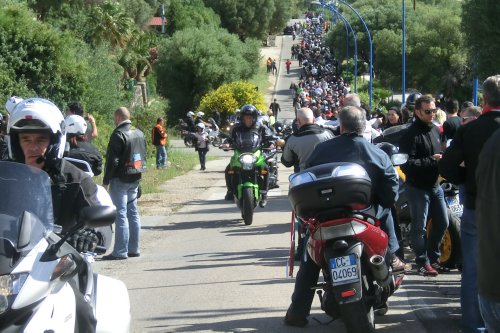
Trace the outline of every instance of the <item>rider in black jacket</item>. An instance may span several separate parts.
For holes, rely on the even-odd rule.
[[[222,146],[222,148],[234,146],[234,148],[244,152],[247,151],[253,151],[256,147],[267,146],[272,147],[273,145],[271,141],[275,139],[272,133],[267,126],[257,123],[258,111],[253,105],[248,104],[241,107],[240,114],[241,122],[235,125],[230,136]],[[261,190],[261,200],[259,204],[263,208],[267,203],[267,192],[269,188],[269,176],[266,172],[263,177],[259,177],[259,186]],[[232,178],[229,173],[230,165],[226,166],[225,174],[227,193],[225,199],[228,200],[232,200],[234,191]],[[267,166],[263,167],[267,170]]]

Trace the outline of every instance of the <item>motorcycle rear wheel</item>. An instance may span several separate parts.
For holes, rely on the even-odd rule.
[[[341,313],[341,317],[346,327],[348,333],[374,333],[375,331],[374,315],[373,306],[368,309],[365,301],[362,299],[359,301],[340,305]]]
[[[242,190],[242,204],[241,208],[242,212],[242,217],[244,221],[245,225],[251,225],[253,221],[254,198],[253,193],[253,188],[249,187],[244,187]]]
[[[188,136],[184,138],[184,143],[186,147],[190,148],[194,146],[193,142],[191,137]]]
[[[218,136],[217,136],[213,138],[212,145],[215,147],[219,147],[222,143],[222,139]]]

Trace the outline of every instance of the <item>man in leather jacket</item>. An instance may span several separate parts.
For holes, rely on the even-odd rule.
[[[400,248],[394,230],[394,225],[390,211],[398,196],[398,182],[396,173],[387,154],[363,138],[362,134],[366,125],[365,111],[359,107],[347,106],[340,111],[339,118],[341,135],[330,140],[319,143],[316,147],[306,163],[305,168],[332,162],[351,162],[360,164],[368,173],[372,182],[372,197],[373,205],[376,211],[376,217],[380,219],[382,228],[389,237],[389,249],[388,254],[392,255]],[[301,262],[297,276],[291,304],[285,316],[285,324],[291,326],[305,326],[308,322],[306,318],[309,314],[315,292],[311,288],[315,286],[318,280],[320,270],[307,253],[307,258]],[[397,267],[399,271],[404,270],[404,264],[398,258]]]
[[[230,136],[221,147],[226,148],[233,146],[234,148],[244,152],[246,151],[250,152],[261,146],[269,145],[269,147],[273,147],[271,141],[275,139],[272,133],[267,126],[257,123],[258,111],[253,105],[248,104],[241,107],[240,114],[241,122],[235,125]],[[269,188],[269,176],[267,172],[263,176],[258,178],[260,191],[261,191],[261,200],[258,204],[264,208],[267,203],[267,192]],[[234,192],[232,177],[229,173],[230,166],[229,163],[225,170],[225,176],[227,191],[225,198],[227,200],[233,200],[233,190]],[[263,167],[267,170],[267,165]]]
[[[106,155],[106,162],[103,183],[104,187],[109,185],[109,192],[113,202],[117,209],[117,216],[114,248],[112,253],[102,258],[104,260],[118,260],[140,256],[140,219],[137,207],[138,192],[142,172],[146,172],[146,143],[143,132],[131,125],[129,109],[121,107],[114,112],[114,120],[116,127],[112,133],[109,142]]]

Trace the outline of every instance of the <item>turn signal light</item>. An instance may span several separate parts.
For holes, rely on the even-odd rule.
[[[260,174],[261,173],[263,175],[267,174],[269,172],[266,170],[261,170]]]

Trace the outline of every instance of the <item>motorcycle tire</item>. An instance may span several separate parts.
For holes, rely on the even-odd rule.
[[[217,136],[213,138],[212,145],[215,147],[220,147],[220,146],[222,143],[222,139],[218,136]]]
[[[253,189],[250,187],[244,187],[242,190],[242,203],[241,207],[242,213],[242,217],[244,221],[245,225],[251,225],[253,221],[254,199],[253,193]]]
[[[186,147],[191,148],[194,146],[192,138],[188,136],[184,138],[184,143]]]
[[[373,306],[368,309],[365,301],[362,299],[359,301],[351,303],[347,303],[340,305],[341,315],[342,320],[346,327],[348,333],[375,333],[374,313]]]
[[[441,241],[440,248],[441,255],[439,259],[440,264],[448,268],[453,269],[460,265],[461,265],[461,256],[462,258],[461,249],[460,222],[460,219],[456,216],[448,208],[448,213],[449,225],[443,236],[442,243]],[[427,227],[427,238],[429,235],[430,231],[432,228],[432,220],[429,220]]]

